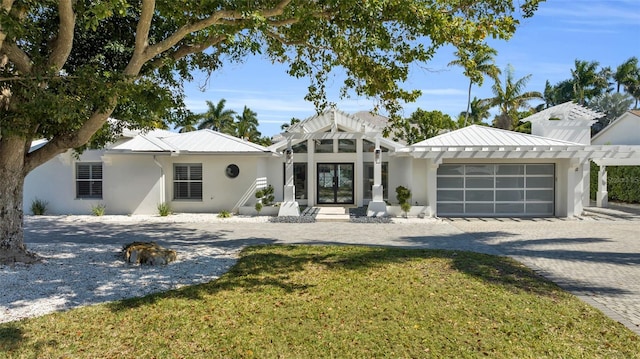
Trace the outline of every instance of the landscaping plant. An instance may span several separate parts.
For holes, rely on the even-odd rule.
[[[160,216],[167,216],[171,214],[171,209],[169,204],[165,202],[158,204],[157,208]]]
[[[91,208],[91,213],[95,216],[103,216],[105,213],[106,209],[106,205],[104,204],[96,204],[98,205],[93,205]]]
[[[403,186],[398,186],[396,189],[396,198],[398,201],[401,209],[404,213],[405,219],[408,215],[409,210],[410,212],[411,206],[410,202],[411,194],[411,190]]]
[[[48,204],[48,202],[37,198],[36,198],[32,201],[31,206],[31,210],[34,216],[35,215],[44,215],[46,212]]]

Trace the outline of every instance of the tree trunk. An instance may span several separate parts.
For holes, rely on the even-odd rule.
[[[36,255],[27,251],[24,241],[23,220],[23,193],[25,173],[24,168],[24,161],[26,149],[24,138],[5,136],[0,139],[0,264],[20,262],[25,263],[35,263],[38,259]]]

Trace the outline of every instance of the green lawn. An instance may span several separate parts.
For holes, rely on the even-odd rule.
[[[345,358],[462,358],[483,357],[514,358],[634,358],[640,353],[640,337],[514,261],[501,257],[465,252],[334,246],[269,246],[247,248],[231,271],[217,281],[152,296],[84,308],[18,322],[0,324],[0,357],[35,358],[215,358],[219,357],[304,358],[328,357]]]

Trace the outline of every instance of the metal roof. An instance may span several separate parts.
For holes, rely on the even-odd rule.
[[[584,146],[578,143],[558,140],[511,131],[476,125],[472,125],[467,127],[443,134],[409,146],[414,148],[429,147],[531,147],[568,146]]]
[[[585,121],[589,123],[595,122],[596,119],[604,116],[604,114],[592,110],[572,102],[567,102],[562,104],[551,107],[527,117],[521,120],[520,122],[530,122],[545,125],[549,119],[558,119],[561,121],[565,122],[564,125],[583,125]],[[576,121],[574,122],[569,122],[564,120]]]
[[[278,141],[269,147],[269,148],[275,151],[282,150],[288,146],[288,140],[292,139],[292,145],[308,139],[327,139],[336,138],[343,139],[364,138],[372,141],[376,138],[379,138],[380,144],[385,147],[393,149],[403,148],[404,144],[382,137],[382,132],[389,120],[388,118],[365,111],[358,112],[354,114],[349,114],[336,109],[331,109],[322,113],[317,114],[291,126],[280,136],[273,138]]]
[[[237,153],[270,153],[271,151],[265,147],[222,133],[207,129],[197,131],[182,133],[167,132],[159,133],[152,132],[145,134],[141,134],[123,143],[111,148],[111,151],[126,152],[168,152],[181,153],[185,152],[196,153],[224,153],[228,154]]]

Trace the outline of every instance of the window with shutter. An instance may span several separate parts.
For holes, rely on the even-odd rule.
[[[103,199],[103,172],[102,163],[76,163],[76,198],[84,198]]]
[[[202,200],[202,164],[174,164],[174,200]]]

